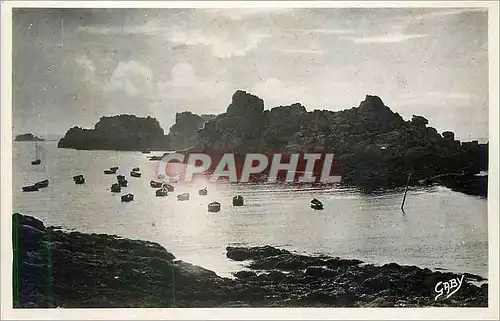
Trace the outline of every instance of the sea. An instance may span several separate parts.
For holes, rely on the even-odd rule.
[[[488,278],[488,224],[487,199],[462,194],[443,187],[409,188],[403,213],[400,208],[405,189],[386,190],[368,194],[358,190],[337,187],[317,188],[302,186],[270,184],[212,184],[200,182],[175,186],[176,190],[165,197],[157,197],[149,182],[154,178],[158,162],[148,160],[148,156],[164,154],[158,151],[153,153],[62,149],[53,141],[40,142],[42,165],[36,166],[30,165],[35,156],[35,144],[31,142],[13,142],[13,212],[34,216],[50,226],[87,233],[105,233],[127,238],[157,242],[181,260],[215,271],[220,276],[231,277],[234,272],[245,269],[245,262],[234,262],[225,257],[226,246],[253,246],[270,245],[306,255],[324,255],[356,259],[375,264],[395,263],[460,273],[467,272]],[[111,193],[110,188],[116,180],[116,175],[105,175],[103,171],[114,166],[119,166],[118,174],[126,175],[128,187],[122,189],[122,193]],[[51,185],[36,192],[23,192],[22,187],[48,178]],[[221,212],[213,213],[207,212],[207,204],[213,201],[221,202]],[[312,210],[309,205],[312,198],[322,200],[325,210]],[[235,194],[243,196],[245,204],[240,207],[232,207],[232,198]],[[87,179],[84,185],[76,185],[71,177],[82,174]],[[190,201],[177,201],[176,194],[190,192]],[[135,194],[132,202],[121,202],[120,196],[127,193]],[[140,167],[141,178],[129,177],[133,167]],[[197,191],[206,186],[209,194],[201,197]]]

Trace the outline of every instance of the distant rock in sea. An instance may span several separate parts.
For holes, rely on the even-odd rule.
[[[165,134],[158,121],[154,118],[149,117],[143,118],[127,114],[109,117],[102,117],[96,125],[94,129],[85,129],[78,127],[74,127],[68,130],[66,134],[58,143],[58,147],[63,148],[85,149],[118,150],[134,151],[149,150],[167,150],[169,145],[169,139]]]
[[[43,141],[45,140],[41,138],[36,136],[31,133],[27,133],[25,134],[18,135],[15,137],[15,141]]]

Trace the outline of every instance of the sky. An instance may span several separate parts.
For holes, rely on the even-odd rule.
[[[201,114],[225,112],[235,91],[241,89],[255,94],[264,99],[266,109],[299,102],[308,110],[323,109],[336,111],[358,106],[367,94],[380,96],[385,104],[408,120],[413,114],[424,115],[438,131],[452,130],[463,140],[488,137],[488,15],[486,10],[473,8],[410,9],[325,8],[141,9],[51,9],[27,8],[13,10],[13,135],[29,132],[39,135],[63,134],[74,125],[91,129],[100,117],[126,113],[157,118],[166,132],[175,120],[175,113],[185,111]]]

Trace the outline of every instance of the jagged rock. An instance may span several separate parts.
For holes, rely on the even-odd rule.
[[[170,129],[169,135],[170,139],[170,148],[177,150],[182,149],[186,149],[197,145],[198,137],[198,131],[204,128],[207,123],[211,120],[215,118],[215,115],[203,115],[199,116],[190,112],[183,112],[181,113],[177,113],[175,123]]]

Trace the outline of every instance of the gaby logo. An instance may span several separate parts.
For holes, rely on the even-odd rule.
[[[164,155],[157,168],[156,179],[168,182],[176,181],[189,182],[198,177],[204,177],[212,182],[226,181],[231,183],[266,182],[331,183],[339,182],[341,177],[332,173],[334,168],[334,154],[318,153],[295,153],[259,154],[255,153],[247,155],[227,153],[218,155],[202,153],[173,153]]]
[[[463,283],[464,275],[460,276],[462,277],[453,278],[448,281],[444,282],[438,282],[435,287],[435,292],[438,293],[435,297],[435,300],[444,295],[446,295],[445,298],[449,298],[450,297],[460,289]]]

